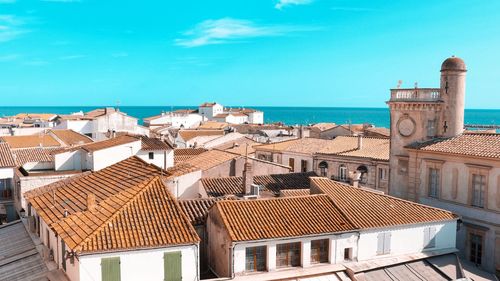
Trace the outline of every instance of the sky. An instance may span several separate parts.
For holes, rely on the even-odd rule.
[[[496,82],[500,80],[500,1],[482,0],[403,0],[399,1],[371,0],[236,0],[229,1],[207,0],[159,1],[137,0],[0,0],[0,106],[27,105],[78,106],[121,105],[128,106],[169,105],[195,105],[205,101],[213,101],[232,106],[314,106],[337,107],[385,107],[390,91],[401,79],[404,87],[413,87],[416,81],[420,87],[439,87],[440,66],[443,60],[452,55],[464,58],[468,68],[467,79],[466,108],[500,108],[500,94]]]

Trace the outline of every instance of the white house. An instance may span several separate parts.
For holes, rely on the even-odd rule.
[[[164,126],[169,125],[174,128],[194,128],[199,126],[202,121],[202,117],[197,110],[191,110],[187,109],[185,110],[178,110],[170,112],[163,112],[159,115],[150,117],[144,119],[144,126],[151,128],[155,128]]]
[[[199,114],[203,117],[203,120],[207,119],[208,120],[212,120],[214,116],[223,113],[224,108],[222,105],[215,102],[206,102],[202,104],[201,104],[198,109]]]
[[[194,229],[162,179],[165,175],[159,168],[136,157],[132,157],[98,171],[30,191],[25,195],[30,205],[28,217],[32,229],[39,235],[44,250],[66,274],[70,280],[199,280],[198,247],[199,239]],[[82,204],[75,204],[71,202],[85,202]]]
[[[4,220],[8,222],[15,220],[17,218],[17,214],[14,205],[14,170],[16,165],[13,156],[7,143],[0,143],[0,222]]]
[[[349,280],[343,270],[350,269],[356,273],[360,264],[364,264],[364,270],[371,269],[365,262],[369,262],[372,267],[394,265],[408,260],[412,261],[431,256],[455,253],[455,234],[458,217],[449,212],[416,204],[381,194],[345,185],[323,178],[312,178],[311,196],[289,197],[259,200],[224,200],[216,202],[208,213],[207,227],[208,239],[208,261],[212,270],[220,277],[226,277],[237,280],[276,280],[334,273],[343,276],[340,280]]]
[[[229,113],[224,113],[218,114],[213,117],[213,120],[219,122],[225,122],[231,124],[239,124],[248,123],[248,117],[247,115],[240,112],[227,112]]]

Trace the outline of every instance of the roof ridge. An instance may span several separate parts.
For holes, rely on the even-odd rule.
[[[125,209],[129,206],[134,202],[136,198],[143,194],[150,189],[154,181],[160,180],[160,183],[164,185],[159,176],[154,176],[153,178],[149,178],[145,180],[137,185],[133,187],[128,188],[122,191],[107,198],[99,203],[97,207],[102,207],[101,204],[106,203],[110,201],[123,193],[130,192],[131,189],[135,189],[140,188],[137,193],[133,195],[128,199],[126,201],[123,205],[118,208],[105,220],[104,220],[102,224],[93,231],[75,247],[75,250],[81,250],[84,244],[85,244],[101,231],[105,227]],[[94,213],[95,211],[90,210],[86,210],[81,212],[82,214],[88,212]]]
[[[422,207],[447,213],[455,215],[453,213],[447,210],[442,209],[422,204],[413,201],[407,200],[390,195],[384,193],[384,194],[374,191],[363,188],[356,188],[347,184],[338,182],[332,180],[327,178],[317,177],[311,177],[311,181],[318,180],[332,182],[346,187],[347,188],[351,188],[354,190],[358,190],[362,192],[365,192],[373,194],[380,197],[387,197],[395,200],[399,202],[412,204],[413,205]]]

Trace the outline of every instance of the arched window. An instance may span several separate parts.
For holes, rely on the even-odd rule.
[[[357,168],[357,172],[361,174],[360,177],[360,183],[362,183],[366,184],[368,180],[368,170],[366,166],[362,165]]]
[[[348,174],[347,167],[343,164],[342,163],[339,167],[339,175],[338,173],[339,180],[344,181],[348,180],[347,179]]]
[[[320,171],[320,176],[325,177],[327,177],[328,166],[327,162],[323,161],[321,162],[320,162],[318,166]]]

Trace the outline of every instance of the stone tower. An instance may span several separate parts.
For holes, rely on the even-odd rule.
[[[434,138],[455,136],[463,131],[464,117],[465,76],[466,70],[464,60],[454,57],[444,60],[441,69],[441,88],[427,88],[391,89],[391,98],[387,103],[390,109],[391,131],[390,166],[390,181],[389,194],[414,201],[416,195],[414,190],[410,188],[412,180],[408,173],[410,165],[416,165],[410,161],[406,146],[418,142],[426,141]]]

